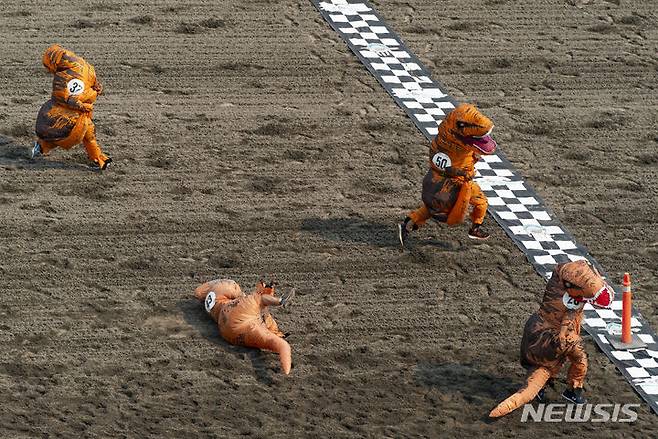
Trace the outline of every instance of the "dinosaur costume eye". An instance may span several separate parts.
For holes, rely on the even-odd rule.
[[[565,288],[570,289],[574,289],[579,290],[583,289],[583,288],[572,283],[567,281],[564,281],[564,284]]]

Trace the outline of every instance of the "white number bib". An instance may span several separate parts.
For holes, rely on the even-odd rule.
[[[447,154],[440,152],[434,155],[432,159],[433,164],[438,168],[438,169],[443,170],[446,168],[451,166],[451,162],[450,158]]]
[[[206,310],[209,314],[215,305],[216,301],[216,295],[214,291],[210,291],[207,295],[204,302]]]
[[[74,96],[79,95],[83,93],[85,88],[85,85],[83,81],[79,79],[71,79],[67,84],[67,88],[69,92],[69,94]]]
[[[572,310],[576,310],[581,308],[585,305],[584,304],[583,302],[578,302],[567,293],[566,292],[563,296],[563,303],[565,307]]]

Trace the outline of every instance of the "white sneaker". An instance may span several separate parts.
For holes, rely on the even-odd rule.
[[[35,140],[34,145],[31,151],[31,157],[29,158],[33,159],[38,156],[42,154],[41,148],[40,144],[36,141]]]
[[[280,305],[285,308],[289,305],[290,301],[294,298],[295,294],[295,289],[293,288],[290,292],[281,296],[280,301]]]
[[[404,222],[398,224],[398,238],[402,249],[406,248],[405,247],[405,244],[409,234],[409,232],[407,228],[407,226]]]

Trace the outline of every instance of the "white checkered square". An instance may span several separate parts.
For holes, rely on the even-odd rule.
[[[649,377],[651,376],[648,371],[641,367],[628,367],[627,369],[626,367],[626,372],[633,378],[640,378]]]
[[[649,395],[657,395],[658,397],[658,382],[648,382],[646,383],[639,383],[640,389],[641,387],[643,391]],[[656,378],[655,376],[652,378]]]
[[[639,358],[641,359],[636,359],[637,363],[639,363],[640,366],[644,368],[658,368],[658,362],[657,362],[652,358]]]
[[[620,351],[613,350],[611,353],[615,359],[622,361],[627,361],[634,360],[635,358],[631,352],[627,351]]]
[[[588,318],[584,319],[585,323],[591,327],[594,328],[603,328],[607,325],[606,324],[605,320],[599,317],[595,318]]]

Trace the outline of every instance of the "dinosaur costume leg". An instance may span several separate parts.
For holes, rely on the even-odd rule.
[[[447,217],[446,222],[449,225],[454,225],[462,223],[466,215],[470,201],[472,198],[472,191],[473,193],[472,183],[468,182],[465,182],[460,185],[457,197],[453,204]]]
[[[51,142],[40,138],[38,138],[38,142],[41,148],[41,154],[46,155],[51,151],[57,147],[56,143]]]
[[[435,175],[431,169],[423,179],[423,184],[421,196],[423,203],[419,208],[409,213],[406,217],[414,224],[414,230],[423,225],[431,218],[441,222],[448,222],[451,226],[463,214],[457,211],[465,212],[468,205],[469,194],[461,197],[466,199],[462,207],[455,209],[455,206],[458,202],[461,192],[463,196],[464,191],[460,191],[462,185],[449,178],[445,178]],[[453,215],[449,220],[449,214]]]
[[[570,362],[567,377],[567,383],[570,388],[582,388],[583,386],[588,367],[588,362],[586,353],[581,343],[578,343],[568,352],[567,357]]]
[[[90,119],[86,116],[70,110],[55,104],[51,100],[45,103],[40,110],[38,115],[35,129],[42,154],[47,154],[54,149],[58,147],[68,150],[83,141]]]
[[[241,288],[235,281],[228,279],[217,279],[205,283],[197,287],[194,294],[195,298],[203,302],[210,291],[215,291],[219,295],[223,295],[232,299],[240,296],[243,294]]]
[[[87,124],[87,128],[85,132],[83,137],[82,142],[86,150],[89,159],[96,163],[103,169],[108,161],[109,157],[102,153],[101,149],[97,142],[96,138],[95,125],[90,119]]]
[[[432,217],[427,206],[424,204],[417,209],[409,213],[408,216],[411,220],[415,226],[420,227],[422,226]]]
[[[471,191],[470,196],[469,203],[473,208],[470,214],[471,221],[475,224],[482,224],[486,215],[487,210],[488,206],[488,200],[477,183],[471,181]]]
[[[52,141],[43,139],[39,137],[38,142],[41,147],[41,152],[45,155],[54,149],[59,148],[57,147],[67,150],[71,149],[82,141],[84,141],[84,134],[81,136],[75,129],[67,138],[59,140]]]

